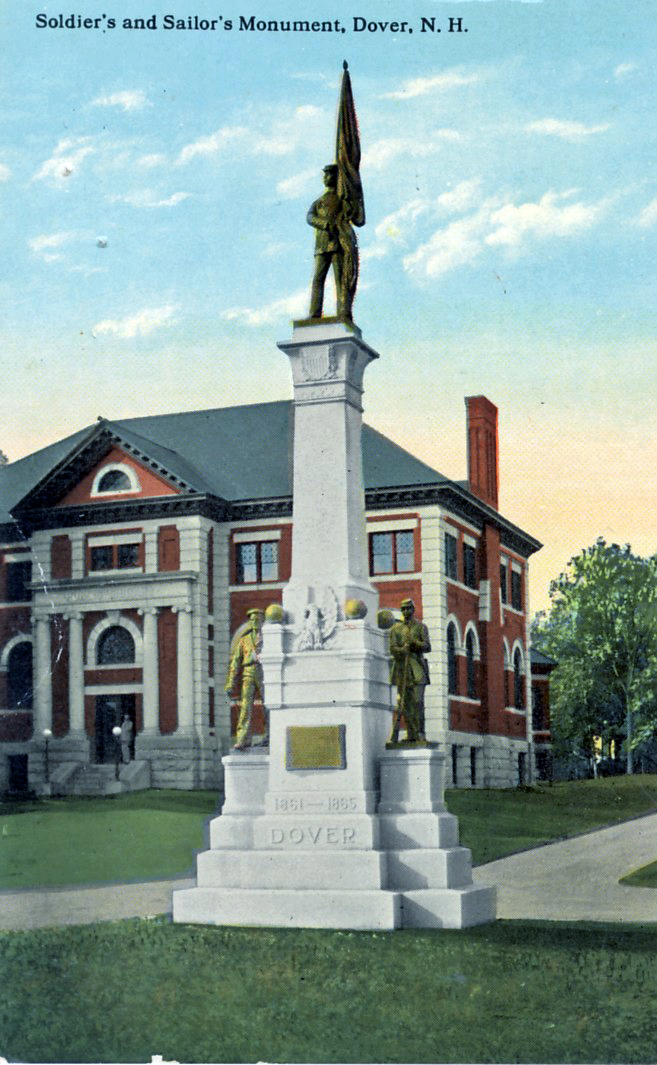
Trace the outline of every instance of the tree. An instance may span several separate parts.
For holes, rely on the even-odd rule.
[[[2,466],[8,464],[9,460],[6,454],[1,450],[0,451],[0,466]]]
[[[657,556],[642,558],[633,554],[629,545],[607,544],[599,538],[596,543],[571,559],[566,570],[550,587],[551,608],[548,614],[539,615],[534,626],[534,642],[560,663],[553,675],[552,697],[554,731],[558,746],[570,743],[593,755],[593,736],[623,740],[628,774],[634,770],[634,750],[657,733]]]

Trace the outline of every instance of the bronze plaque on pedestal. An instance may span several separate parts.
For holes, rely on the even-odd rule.
[[[286,730],[286,769],[293,770],[346,769],[345,725],[335,725],[333,726],[288,726]]]

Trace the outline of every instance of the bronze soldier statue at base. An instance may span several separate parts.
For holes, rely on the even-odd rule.
[[[429,669],[424,655],[430,652],[431,648],[427,626],[414,618],[415,607],[412,599],[404,599],[401,604],[403,620],[395,623],[390,630],[390,651],[392,658],[389,682],[397,687],[397,699],[388,746],[396,746],[399,742],[400,718],[406,721],[407,743],[425,743],[421,695],[429,681]]]

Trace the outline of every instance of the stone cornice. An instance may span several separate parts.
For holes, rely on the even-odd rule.
[[[109,525],[141,520],[164,518],[169,520],[177,517],[198,514],[220,522],[228,519],[230,508],[226,502],[215,497],[192,493],[181,496],[168,496],[149,499],[137,499],[36,509],[24,512],[19,519],[24,534],[43,529],[68,529],[82,526]]]
[[[111,575],[107,574],[103,576],[90,575],[83,578],[62,578],[49,581],[47,587],[52,592],[75,590],[91,591],[106,586],[115,587],[119,585],[150,584],[169,582],[192,581],[198,581],[199,575],[196,571],[186,570],[178,571],[160,571],[152,573],[134,572],[123,574],[119,571],[112,571]],[[31,583],[30,587],[36,591],[44,591],[44,583],[36,581]]]

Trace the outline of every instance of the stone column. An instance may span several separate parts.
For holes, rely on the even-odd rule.
[[[193,664],[192,627],[192,606],[173,607],[178,618],[177,629],[177,678],[178,700],[178,726],[180,731],[192,731],[194,723],[194,687]]]
[[[69,728],[72,733],[84,734],[84,666],[83,643],[82,613],[70,613],[64,616],[69,620]]]
[[[138,611],[143,617],[143,733],[154,734],[159,733],[159,668],[157,619],[159,612],[159,608],[149,608]]]
[[[34,686],[34,739],[42,739],[43,728],[52,728],[52,686],[51,663],[51,620],[49,615],[34,614],[35,632],[35,653],[33,670]]]
[[[311,598],[310,588],[327,586],[333,589],[341,606],[349,598],[362,599],[367,606],[370,620],[375,622],[379,596],[370,581],[365,521],[361,442],[363,377],[367,365],[379,355],[363,341],[357,326],[325,322],[309,325],[295,324],[292,340],[278,344],[290,359],[294,390],[294,517],[291,579],[283,594],[284,609],[297,624]]]

